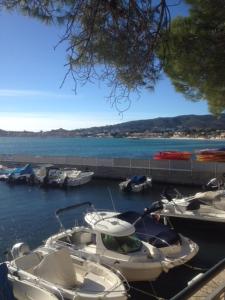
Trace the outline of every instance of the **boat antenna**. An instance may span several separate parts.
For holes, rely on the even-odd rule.
[[[109,187],[107,187],[110,197],[112,203],[113,209],[116,213],[116,211],[115,206],[112,195],[111,190]]]

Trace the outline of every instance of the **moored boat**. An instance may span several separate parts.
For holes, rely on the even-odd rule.
[[[75,168],[60,168],[50,165],[52,166],[44,166],[37,169],[36,170],[35,174],[38,182],[41,186],[49,186],[62,187],[62,188],[79,186],[88,183],[92,178],[94,174],[94,172],[88,171],[82,171],[78,170]]]
[[[117,269],[125,276],[128,281],[153,281],[157,279],[162,272],[167,272],[176,266],[176,254],[180,251],[173,246],[174,252],[166,255],[164,251],[150,243],[139,239],[137,235],[134,225],[117,217],[116,212],[109,213],[105,216],[98,213],[95,209],[85,214],[85,221],[90,226],[75,226],[70,229],[64,229],[58,216],[63,212],[83,206],[87,206],[93,209],[91,202],[85,202],[57,210],[56,215],[60,223],[61,228],[60,232],[47,239],[44,247],[65,247],[69,248],[71,255],[73,255],[91,259]]]
[[[215,190],[215,186],[212,186],[212,190],[202,191],[192,195],[188,196],[183,196],[178,192],[173,195],[165,191],[163,194],[163,198],[158,202],[161,206],[159,210],[158,209],[156,213],[163,217],[170,219],[175,226],[175,222],[180,225],[182,221],[183,224],[187,223],[191,226],[197,226],[196,229],[205,229],[214,231],[214,235],[216,233],[215,229],[220,230],[220,229],[224,230],[225,226],[225,190],[223,186],[219,185],[217,186],[222,189]],[[215,180],[211,180],[212,185]]]
[[[144,176],[134,176],[120,183],[119,186],[120,190],[126,192],[140,192],[148,190],[152,185],[152,178]]]
[[[33,168],[32,168],[31,164],[27,164],[23,167],[19,167],[12,170],[9,174],[6,181],[11,184],[14,183],[25,183],[34,184],[35,177]]]
[[[120,277],[113,271],[99,264],[75,256],[71,257],[68,248],[53,249],[53,248],[40,247],[30,252],[24,243],[15,244],[12,250],[12,259],[5,262],[8,270],[8,278],[12,284],[15,295],[20,300],[51,300],[55,299],[78,300],[102,299],[113,300],[127,300],[127,291]],[[24,299],[21,295],[27,295]],[[28,295],[33,295],[29,299]]]

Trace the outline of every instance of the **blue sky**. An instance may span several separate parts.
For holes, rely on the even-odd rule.
[[[176,93],[168,78],[164,77],[157,85],[154,92],[142,91],[139,97],[133,94],[131,108],[121,116],[116,109],[112,107],[106,98],[110,91],[105,84],[96,82],[82,86],[78,86],[76,95],[73,91],[74,84],[71,78],[67,79],[62,88],[60,86],[66,72],[66,56],[65,51],[67,44],[61,45],[54,50],[55,46],[59,40],[62,31],[60,27],[47,26],[36,20],[14,13],[0,12],[0,125],[0,129],[11,130],[31,130],[35,131],[61,128],[72,129],[113,124],[134,120],[190,114],[208,114],[207,103],[203,101],[195,103],[188,101],[180,94]],[[182,6],[174,8],[174,14],[184,13],[185,8]]]

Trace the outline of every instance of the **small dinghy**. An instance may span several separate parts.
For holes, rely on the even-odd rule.
[[[120,190],[126,192],[141,192],[149,189],[152,185],[152,180],[150,177],[142,176],[133,176],[133,177],[124,181],[119,184]]]
[[[8,277],[13,287],[14,296],[19,300],[55,300],[57,299],[76,300],[104,299],[123,300],[127,300],[127,293],[123,283],[118,275],[107,268],[101,265],[75,256],[71,257],[68,249],[64,247],[57,249],[42,247],[38,248],[30,252],[25,244],[21,243],[14,245],[12,252],[13,258],[5,263],[8,269]]]
[[[87,258],[97,261],[105,265],[112,266],[121,272],[125,276],[128,281],[153,281],[157,279],[162,272],[166,272],[175,266],[173,263],[174,259],[170,260],[161,250],[148,242],[142,241],[138,238],[135,232],[135,227],[131,224],[123,220],[116,217],[115,213],[104,218],[103,216],[96,218],[96,211],[90,202],[85,202],[57,210],[56,215],[60,223],[61,229],[59,233],[54,235],[47,239],[45,246],[55,248],[64,246],[70,250],[71,255]],[[63,212],[83,206],[88,206],[91,211],[85,214],[85,220],[90,226],[76,226],[70,229],[65,230],[58,216]]]

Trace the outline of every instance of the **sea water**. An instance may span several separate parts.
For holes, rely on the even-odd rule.
[[[166,139],[139,139],[117,138],[62,138],[57,138],[51,137],[43,138],[31,137],[27,138],[19,137],[0,137],[0,154],[19,154],[63,156],[73,156],[107,158],[116,158],[120,157],[135,158],[143,158],[147,159],[152,157],[156,152],[161,151],[175,150],[176,151],[190,151],[194,153],[196,150],[208,148],[220,148],[225,146],[225,141],[221,140],[210,140]]]
[[[42,189],[36,186],[18,185],[9,185],[4,182],[0,182],[0,262],[5,259],[4,252],[17,242],[23,241],[29,244],[31,249],[38,246],[52,234],[58,231],[59,227],[54,214],[56,209],[77,203],[88,201],[92,202],[97,208],[106,209],[111,209],[115,206],[118,211],[135,210],[141,212],[153,202],[159,199],[164,186],[155,184],[151,190],[143,194],[126,194],[119,192],[118,181],[106,180],[92,180],[91,182],[83,186],[68,190],[54,189]],[[111,138],[104,139],[90,138],[0,138],[0,154],[57,155],[103,157],[117,157],[148,158],[156,152],[166,150],[182,150],[193,151],[198,149],[207,148],[224,147],[223,141],[159,139],[145,140],[115,139]],[[190,266],[183,266],[175,268],[167,274],[162,274],[158,280],[153,283],[157,295],[168,299],[186,286],[188,280],[199,272],[190,267],[195,266],[206,269],[212,266],[224,257],[225,239],[224,234],[220,235],[203,231],[186,228],[179,228],[180,232],[197,242],[200,248],[198,255],[189,263]],[[66,228],[72,226],[78,218],[82,217],[82,210],[68,212],[62,217]],[[131,299],[155,299],[132,288],[130,289]],[[152,293],[151,283],[131,283],[134,288],[140,289],[148,293]],[[197,192],[196,188],[178,186],[178,189],[185,195]]]
[[[0,261],[4,260],[4,253],[6,249],[10,249],[16,242],[26,242],[32,249],[38,246],[51,235],[55,233],[59,230],[59,225],[55,217],[55,213],[56,209],[82,202],[89,201],[93,203],[96,208],[109,210],[113,210],[114,207],[119,211],[133,210],[142,212],[145,207],[149,207],[153,201],[159,200],[164,186],[156,183],[147,193],[134,193],[127,194],[121,192],[118,185],[118,181],[96,179],[85,185],[71,189],[65,190],[54,188],[42,189],[37,186],[17,185],[9,185],[4,182],[0,182]],[[183,228],[179,228],[179,232],[187,236],[197,242],[200,248],[198,255],[188,265],[203,268],[208,268],[212,266],[224,257],[225,239],[224,234],[220,236],[206,232],[190,229],[187,227]],[[167,299],[185,287],[188,281],[199,272],[187,266],[181,266],[161,275],[159,279],[154,282],[153,285],[157,295]],[[152,288],[150,283],[146,282],[131,283],[132,288],[130,289],[131,299],[143,299],[147,300],[154,299],[138,290],[142,290],[146,293],[152,293]],[[62,215],[62,221],[66,229],[72,226],[83,216],[84,209],[79,209],[66,212]],[[180,192],[186,195],[196,192],[196,188],[178,186]]]

